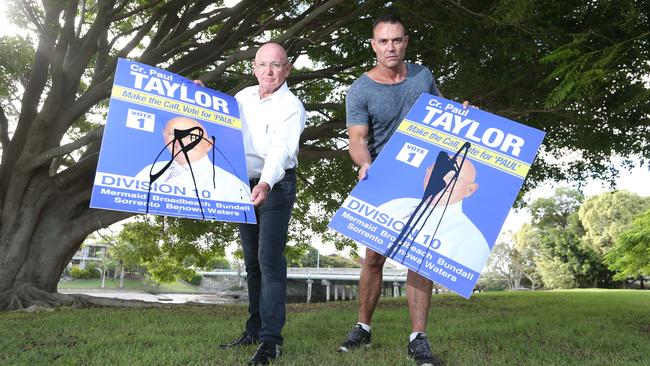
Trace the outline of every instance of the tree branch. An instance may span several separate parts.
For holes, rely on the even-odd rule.
[[[98,152],[93,153],[95,154],[90,154],[76,163],[72,166],[66,169],[54,176],[54,182],[57,187],[64,187],[67,185],[72,183],[86,175],[95,170],[99,154]]]
[[[339,121],[341,122],[327,122],[316,126],[310,127],[305,128],[300,138],[300,142],[303,143],[306,141],[315,140],[332,137],[336,137],[340,136],[342,131],[345,131],[345,122]]]
[[[8,132],[8,118],[7,118],[3,107],[0,104],[0,150],[5,151],[6,151],[7,148],[10,141],[9,139]]]
[[[125,2],[117,8],[113,14],[110,14],[112,21],[119,21],[127,18],[131,16],[145,11],[155,6],[164,0],[153,0],[149,3],[143,5],[132,10],[118,15],[119,11],[121,11],[128,2]]]
[[[291,82],[299,82],[307,80],[317,79],[328,78],[353,66],[353,65],[348,64],[339,65],[330,67],[323,69],[313,71],[303,72],[291,74],[286,79]]]
[[[34,11],[30,4],[23,0],[24,1],[19,1],[20,6],[26,16],[30,21],[37,29],[37,33],[42,34],[46,34],[46,26],[47,20],[42,21]],[[47,19],[47,14],[46,17]]]
[[[111,91],[113,81],[112,77],[104,80],[100,83],[95,85],[91,85],[86,92],[62,113],[60,118],[63,120],[72,121],[76,120],[85,113],[93,106],[105,99],[109,98]],[[111,67],[114,71],[115,66]]]
[[[283,43],[288,40],[292,38],[297,36],[300,32],[321,15],[328,11],[332,8],[344,2],[346,0],[328,0],[325,4],[321,5],[316,8],[304,18],[293,25],[283,33],[274,40],[279,43]]]
[[[68,49],[75,40],[74,33],[74,23],[77,5],[77,1],[70,1],[65,3],[65,8],[62,16],[64,23],[62,28],[56,23],[53,27],[57,27],[58,35],[52,54],[51,61],[51,70],[50,74],[52,81],[52,87],[48,100],[53,100],[52,95],[60,95],[64,93],[62,91],[65,86],[65,69],[64,65]]]
[[[157,11],[152,15],[150,16],[145,24],[141,28],[135,36],[119,51],[115,58],[115,63],[117,62],[117,58],[122,57],[127,57],[130,52],[137,46],[138,46],[144,37],[145,37],[162,15],[162,11]]]
[[[243,38],[243,36],[249,34],[250,25],[254,23],[261,9],[260,3],[249,0],[243,1],[237,5],[243,7],[249,4],[255,4],[250,8],[238,13],[234,12],[220,28],[218,33],[213,39],[199,47],[190,54],[186,55],[173,64],[169,69],[177,73],[184,73],[190,70],[195,69],[208,64],[212,62],[222,55],[224,50],[228,48],[235,41]],[[177,39],[170,42],[170,46],[164,45],[169,48],[180,41],[184,41],[184,39]],[[223,70],[238,60],[234,59],[233,62],[224,61],[227,65]],[[219,75],[224,72],[222,70]],[[210,80],[203,80],[206,82]]]
[[[239,15],[235,18],[241,19],[244,13],[251,18],[251,13],[248,9],[243,10],[250,3],[255,3],[250,0],[240,1],[235,7],[229,9],[225,9],[221,12],[204,20],[190,29],[185,29],[182,33],[180,24],[173,25],[173,31],[166,34],[156,35],[156,39],[167,40],[159,45],[151,45],[146,51],[147,59],[156,59],[171,52],[177,48],[195,37],[199,33],[225,19],[228,19],[225,25],[221,27],[220,32],[210,41],[196,48],[191,55],[186,55],[180,58],[173,66],[182,69],[184,63],[191,59],[201,59],[205,58],[219,46],[223,37],[223,31],[224,27],[231,29],[230,24],[234,22],[233,15]],[[185,28],[189,24],[185,18]],[[166,20],[171,19],[167,16]]]
[[[12,138],[12,143],[8,146],[7,150],[3,150],[2,159],[0,166],[0,201],[3,201],[5,213],[17,209],[22,196],[21,192],[26,186],[28,177],[24,175],[11,173],[19,160],[22,152],[26,149],[29,133],[37,115],[41,96],[48,80],[48,74],[53,45],[56,38],[50,31],[58,29],[58,20],[61,9],[57,8],[53,9],[46,7],[45,21],[35,56],[30,77],[21,102],[21,111],[16,130]],[[14,185],[10,186],[10,179]]]
[[[346,0],[330,0],[324,4],[319,6],[306,16],[277,37],[272,41],[282,44],[294,37],[299,33],[319,16],[331,9],[333,7],[341,3]],[[253,58],[257,52],[257,48],[250,48],[243,51],[233,52],[225,61],[220,64],[213,70],[202,76],[204,82],[210,82],[220,77],[229,66],[237,62]]]
[[[335,158],[349,155],[348,154],[348,150],[337,150],[326,148],[314,146],[301,146],[299,153],[300,158],[313,159],[331,158]]]
[[[29,170],[35,169],[50,162],[54,158],[68,154],[88,144],[98,140],[103,136],[104,126],[102,126],[93,130],[84,136],[68,144],[48,150],[30,160],[30,162],[27,168]]]
[[[303,103],[305,109],[309,111],[331,110],[334,109],[342,108],[345,106],[341,103],[335,103],[329,102],[331,103],[324,102],[326,103]]]

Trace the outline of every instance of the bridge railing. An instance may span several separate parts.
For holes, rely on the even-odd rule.
[[[358,281],[361,273],[361,268],[316,268],[294,267],[287,268],[287,278],[292,279],[347,281]],[[407,270],[401,269],[390,269],[388,268],[383,270],[383,282],[406,282]],[[197,272],[204,276],[237,276],[246,277],[246,271],[220,270],[213,270],[215,271]]]

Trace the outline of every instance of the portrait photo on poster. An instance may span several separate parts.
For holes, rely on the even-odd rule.
[[[91,207],[97,208],[189,218],[249,223],[255,221],[254,209],[251,203],[238,104],[234,97],[200,86],[181,76],[137,62],[120,59],[116,72],[91,200]]]
[[[472,145],[467,141],[452,157],[443,151],[439,152],[435,163],[427,168],[423,182],[424,192],[420,200],[412,198],[400,198],[389,201],[380,205],[377,209],[401,220],[408,218],[399,234],[382,255],[394,259],[399,255],[402,264],[411,251],[412,245],[426,237],[432,240],[425,240],[425,258],[431,249],[479,273],[484,261],[489,254],[490,248],[482,233],[462,211],[462,201],[472,195],[478,188],[476,181],[476,169],[471,161],[466,159],[467,151]],[[420,271],[423,261],[417,266]]]

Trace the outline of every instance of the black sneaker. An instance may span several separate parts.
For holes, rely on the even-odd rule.
[[[422,366],[442,366],[442,362],[432,353],[428,340],[425,334],[419,333],[413,341],[409,342],[408,347],[408,357],[413,358],[417,365]]]
[[[249,365],[267,365],[273,360],[277,359],[282,353],[280,345],[267,341],[263,341],[258,348],[252,357],[248,362]]]
[[[234,347],[252,345],[252,344],[256,344],[258,343],[258,339],[248,334],[244,331],[240,336],[240,337],[230,343],[226,344],[220,344],[219,347],[223,349]]]
[[[371,340],[371,333],[364,330],[360,324],[356,324],[348,334],[344,342],[338,347],[337,352],[346,352],[353,348],[357,348],[361,346],[369,347]]]

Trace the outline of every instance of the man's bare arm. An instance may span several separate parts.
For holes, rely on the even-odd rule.
[[[369,130],[368,126],[364,126],[353,126],[348,128],[349,142],[349,153],[354,163],[360,168],[359,171],[358,176],[360,180],[365,179],[367,175],[367,171],[372,162],[367,143],[368,134]]]

